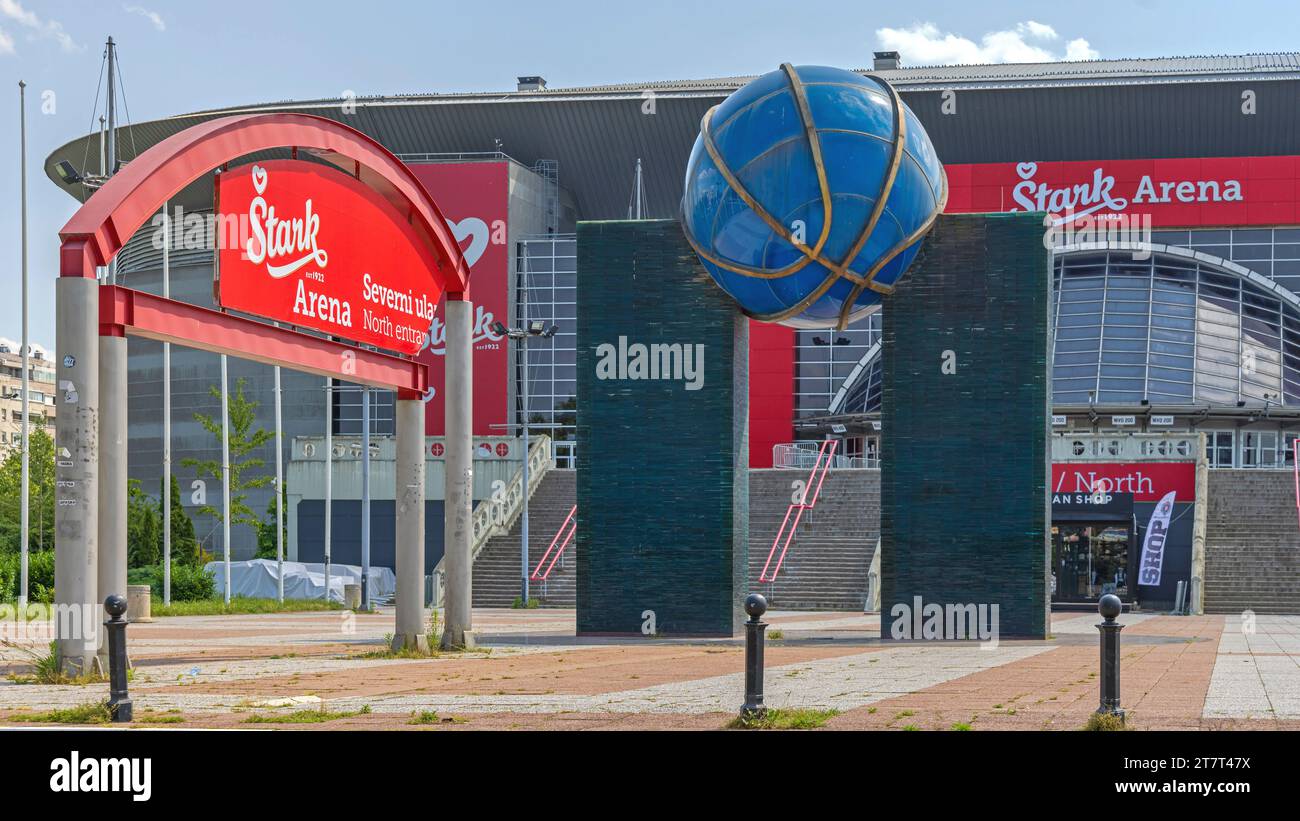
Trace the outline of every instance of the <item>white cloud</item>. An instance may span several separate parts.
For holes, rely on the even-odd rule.
[[[978,43],[960,35],[941,31],[935,24],[928,22],[917,23],[907,28],[882,28],[875,31],[880,48],[898,51],[905,62],[915,65],[1038,62],[1097,59],[1099,54],[1084,38],[1069,40],[1064,54],[1060,54],[1047,47],[1052,41],[1060,40],[1060,36],[1051,26],[1031,20],[1019,23],[1014,28],[984,33]]]
[[[32,31],[35,36],[47,37],[57,41],[64,52],[73,52],[80,51],[82,47],[65,31],[61,23],[55,20],[42,21],[35,12],[25,9],[18,0],[0,0],[0,17],[7,18]],[[13,39],[7,34],[0,31],[0,53],[13,53]]]
[[[166,30],[166,24],[162,17],[158,13],[137,5],[132,5],[123,7],[126,12],[139,15],[150,21],[157,31],[162,32]]]

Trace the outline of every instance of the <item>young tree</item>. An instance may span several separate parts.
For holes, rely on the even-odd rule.
[[[128,541],[128,566],[133,568],[157,565],[161,560],[161,539],[162,523],[160,507],[153,498],[144,492],[139,481],[132,479],[128,481],[127,521]]]
[[[54,549],[54,523],[55,471],[53,438],[41,427],[34,427],[30,432],[29,477],[29,547],[32,552]],[[21,449],[13,448],[0,464],[0,552],[19,551],[21,538]]]
[[[276,498],[273,493],[268,503],[265,519],[260,522],[257,529],[258,541],[257,558],[275,559],[277,555],[276,526]],[[285,514],[283,520],[283,543],[287,546],[288,539],[287,532],[287,484],[281,487],[281,502]]]
[[[251,455],[273,437],[273,433],[255,425],[256,410],[260,403],[246,399],[244,392],[245,379],[240,378],[228,400],[230,477],[230,506],[231,525],[243,524],[256,529],[261,521],[247,503],[248,491],[267,486],[273,478],[269,475],[251,476],[246,474],[264,466],[266,460]],[[220,488],[222,483],[222,467],[220,459],[202,460],[188,457],[182,460],[183,465],[195,468],[198,475],[210,481],[215,488]],[[218,449],[221,445],[222,429],[221,419],[195,412],[194,418],[215,437]],[[200,512],[211,516],[218,522],[223,522],[222,509],[206,504],[199,508]],[[211,386],[208,392],[219,401],[221,394],[218,386]]]
[[[192,520],[182,505],[180,487],[176,476],[172,473],[170,486],[171,504],[171,556],[173,562],[188,565],[200,564],[199,548]],[[160,558],[163,552],[162,543],[162,534],[160,530],[158,551]]]

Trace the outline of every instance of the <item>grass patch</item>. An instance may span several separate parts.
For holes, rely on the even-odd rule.
[[[189,601],[173,601],[170,605],[154,604],[150,615],[156,617],[225,615],[343,610],[343,605],[332,601],[316,600],[286,600],[282,603],[272,598],[254,598],[234,596],[228,606],[222,599],[209,599]]]
[[[12,721],[23,722],[69,724],[106,724],[111,722],[111,714],[106,701],[85,704],[63,709],[58,709],[45,712],[18,715],[10,717]]]
[[[1082,729],[1086,731],[1124,731],[1129,729],[1121,716],[1107,713],[1092,713]]]
[[[958,722],[953,724],[950,728],[953,731],[970,731],[972,728],[970,724],[962,722]]]
[[[49,642],[47,653],[40,653],[6,641],[0,641],[0,645],[22,652],[29,657],[33,672],[26,675],[8,674],[7,679],[16,684],[31,685],[35,684],[54,685],[86,685],[106,682],[108,677],[99,673],[87,673],[77,676],[68,676],[63,673],[59,662],[56,641]],[[128,669],[128,681],[133,677]]]
[[[900,729],[903,731],[907,731],[912,732],[919,731],[919,727],[914,724],[907,724]]]
[[[136,723],[155,724],[177,724],[184,723],[185,719],[183,716],[171,714],[172,715],[144,715],[135,719]]]
[[[795,730],[820,728],[830,719],[839,714],[838,710],[831,709],[823,710],[800,708],[776,708],[767,710],[762,716],[752,718],[740,716],[728,723],[727,727],[731,729],[778,729]]]
[[[242,723],[255,724],[296,724],[323,723],[340,719],[370,714],[371,710],[368,704],[356,711],[330,711],[323,708],[316,710],[303,710],[282,714],[254,714],[245,719]]]
[[[534,597],[530,597],[526,603],[522,599],[522,597],[517,596],[512,603],[511,607],[514,609],[536,609],[540,607],[540,600]]]
[[[439,723],[441,719],[435,711],[415,711],[406,723],[409,725],[430,725]]]
[[[783,631],[777,630],[773,630],[768,632],[767,637],[768,640],[777,641],[784,639]]]

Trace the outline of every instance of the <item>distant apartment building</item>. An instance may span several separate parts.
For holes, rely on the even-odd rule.
[[[0,458],[21,446],[23,433],[22,380],[22,364],[21,344],[5,339],[0,339]],[[32,345],[29,358],[29,429],[33,431],[39,428],[53,436],[55,417],[55,386],[54,365],[47,350],[37,345]]]

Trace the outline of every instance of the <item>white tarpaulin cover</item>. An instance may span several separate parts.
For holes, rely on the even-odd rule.
[[[256,559],[231,563],[231,595],[257,598],[277,598],[277,564],[274,560]],[[325,579],[323,563],[307,563],[284,561],[283,565],[284,575],[284,594],[286,599],[324,599]],[[330,599],[340,603],[344,601],[344,584],[360,584],[361,567],[331,563]],[[390,568],[372,566],[369,573],[369,589],[372,600],[383,600],[394,596],[396,584],[395,575]],[[217,595],[225,597],[223,562],[214,561],[207,564],[204,569],[215,577]]]

